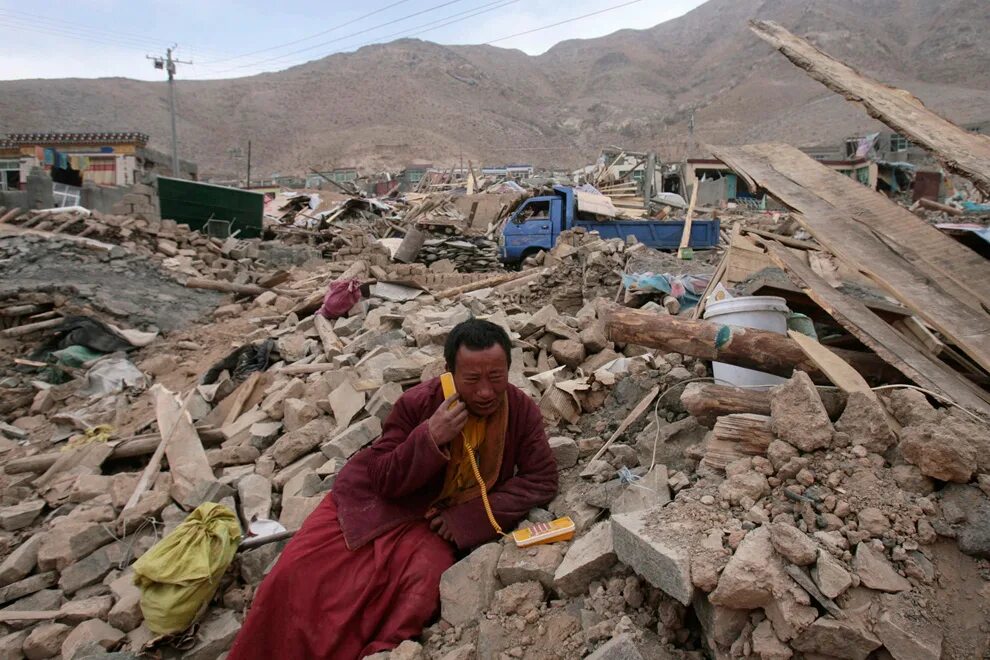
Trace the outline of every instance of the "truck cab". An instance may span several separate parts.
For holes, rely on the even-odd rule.
[[[560,226],[565,215],[564,199],[558,195],[531,197],[521,204],[507,221],[499,238],[499,250],[502,261],[510,263],[520,262],[529,256],[542,250],[549,251],[554,245],[557,237],[564,228]]]

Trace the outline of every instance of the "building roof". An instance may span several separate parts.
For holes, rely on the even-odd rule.
[[[98,143],[111,144],[118,143],[138,143],[144,146],[149,140],[149,135],[139,132],[49,132],[47,133],[9,133],[4,139],[0,140],[0,146],[7,142],[7,146],[24,145],[63,144]]]

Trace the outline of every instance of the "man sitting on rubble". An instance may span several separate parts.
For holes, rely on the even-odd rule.
[[[502,328],[490,322],[473,319],[457,325],[448,336],[444,350],[447,367],[453,374],[457,392],[445,400],[439,377],[410,389],[395,404],[376,443],[355,455],[340,472],[332,491],[303,524],[261,586],[230,654],[230,660],[322,658],[348,660],[395,647],[404,640],[418,636],[438,610],[440,577],[455,561],[455,549],[462,553],[499,536],[489,519],[465,444],[472,446],[495,519],[502,529],[511,530],[534,507],[547,504],[557,493],[557,469],[546,438],[539,409],[525,393],[508,383],[511,341]]]

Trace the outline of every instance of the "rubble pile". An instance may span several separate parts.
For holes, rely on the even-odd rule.
[[[457,237],[455,238],[429,238],[425,240],[417,258],[418,262],[428,265],[444,260],[452,262],[455,268],[461,272],[483,272],[499,270],[503,267],[498,259],[497,250],[497,243],[482,237]]]
[[[152,257],[168,270],[196,277],[211,277],[243,284],[254,282],[276,266],[265,259],[267,246],[258,239],[240,240],[236,238],[220,239],[207,236],[173,220],[155,218],[142,215],[111,215],[83,209],[55,209],[34,213],[27,213],[10,222],[10,226],[26,230],[30,233],[53,233],[79,245],[105,250],[116,258],[128,254]],[[74,241],[73,237],[86,240]]]
[[[27,651],[43,639],[52,654],[71,658],[83,629],[105,648],[125,647],[135,653],[154,636],[143,624],[131,563],[203,501],[219,502],[240,514],[245,535],[268,519],[294,531],[325,495],[345,461],[379,435],[382,422],[404,388],[443,372],[442,344],[450,327],[472,316],[486,317],[506,327],[521,343],[514,356],[512,382],[548,402],[540,404],[551,418],[558,413],[550,401],[576,381],[594,382],[580,397],[603,398],[622,374],[646,372],[646,361],[628,361],[605,340],[593,304],[576,319],[550,312],[505,314],[497,303],[475,298],[395,302],[373,295],[354,306],[349,315],[331,322],[318,316],[298,317],[288,307],[309,289],[285,282],[285,293],[259,294],[252,303],[227,305],[216,324],[257,325],[256,331],[241,334],[240,348],[209,368],[182,347],[207,328],[171,336],[159,350],[139,349],[130,355],[143,373],[140,381],[99,397],[86,397],[82,378],[51,387],[38,382],[33,399],[9,411],[11,423],[0,427],[7,455],[0,521],[10,551],[0,573],[8,581],[0,596],[9,633],[0,643],[6,652]],[[243,551],[217,594],[217,604],[202,621],[188,657],[211,657],[228,646],[255,589],[285,541]],[[160,424],[169,409],[177,410],[181,401],[193,422],[184,431],[192,443],[181,450],[167,445],[167,466],[154,471],[145,491],[137,487],[143,470],[164,432]],[[43,621],[12,621],[10,612],[24,610],[50,612]],[[109,423],[111,440],[86,443],[87,431]],[[63,441],[79,448],[68,463],[59,458]],[[32,376],[16,372],[5,379],[26,385]],[[599,607],[615,608],[611,592]],[[178,399],[161,381],[182,389]],[[505,616],[522,611],[505,602]],[[646,600],[634,606],[646,618]],[[447,273],[453,277],[478,279],[478,275]],[[136,504],[126,506],[137,490]]]

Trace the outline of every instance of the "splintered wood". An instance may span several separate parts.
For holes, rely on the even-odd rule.
[[[871,79],[791,33],[774,21],[751,21],[751,29],[755,34],[781,52],[793,63],[830,89],[865,107],[870,116],[880,120],[927,149],[949,170],[967,177],[986,195],[990,196],[990,137],[967,131],[929,110],[918,98],[907,92]]]
[[[712,431],[705,441],[705,455],[702,462],[709,467],[723,471],[727,465],[742,458],[766,454],[767,449],[774,438],[770,423],[771,418],[766,415],[743,413],[725,415],[718,418]]]

